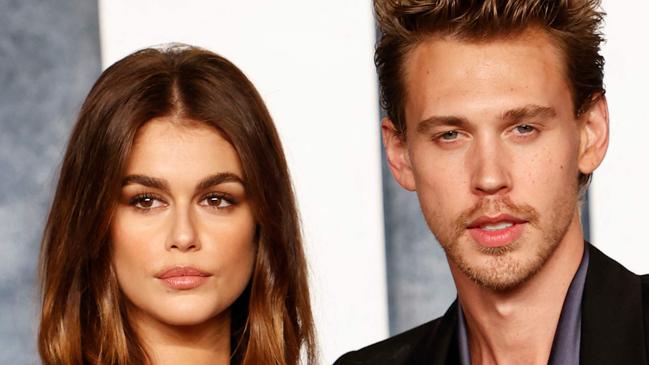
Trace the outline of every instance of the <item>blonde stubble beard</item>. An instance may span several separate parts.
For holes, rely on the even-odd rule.
[[[559,195],[554,204],[554,210],[548,221],[542,222],[539,213],[532,207],[528,205],[516,205],[506,198],[495,200],[483,200],[461,215],[454,224],[454,229],[449,232],[434,229],[429,225],[445,252],[450,264],[454,265],[463,274],[481,287],[500,292],[508,291],[520,286],[534,276],[545,264],[556,250],[568,231],[578,205],[577,188],[570,198]],[[488,248],[475,244],[469,236],[466,230],[467,221],[482,214],[487,210],[496,211],[504,211],[527,220],[530,228],[540,230],[542,234],[539,242],[530,242],[525,233],[517,240],[506,246],[495,248]],[[486,259],[480,264],[472,263],[467,261],[463,250],[470,250],[475,248]],[[530,245],[535,245],[536,249],[533,255],[524,260],[516,258],[514,254]]]

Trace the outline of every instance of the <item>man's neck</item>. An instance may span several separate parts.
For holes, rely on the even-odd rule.
[[[553,340],[566,294],[583,256],[583,236],[577,214],[563,239],[540,271],[527,281],[515,289],[505,292],[499,292],[479,286],[451,264],[451,269],[458,291],[459,298],[466,321],[472,364],[476,365],[497,364],[547,364],[550,356]]]

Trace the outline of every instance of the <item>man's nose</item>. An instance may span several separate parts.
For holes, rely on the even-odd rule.
[[[171,224],[169,237],[166,247],[169,250],[177,250],[184,252],[196,250],[200,250],[200,243],[198,240],[194,219],[191,210],[187,208],[176,207]]]
[[[473,193],[477,195],[495,195],[507,193],[512,189],[512,181],[510,172],[512,165],[512,160],[506,148],[500,140],[496,136],[490,137],[478,138],[476,142],[471,148],[468,158],[471,174],[471,188]]]

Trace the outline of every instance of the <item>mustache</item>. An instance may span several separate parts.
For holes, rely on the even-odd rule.
[[[473,206],[461,213],[456,222],[456,226],[457,230],[462,231],[474,220],[482,216],[495,216],[501,214],[507,214],[526,221],[535,226],[539,219],[539,213],[532,206],[525,204],[516,204],[508,197],[492,198],[494,197],[488,197],[480,200]]]

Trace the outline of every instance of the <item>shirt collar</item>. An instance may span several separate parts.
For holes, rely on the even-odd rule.
[[[581,305],[586,276],[589,260],[589,248],[586,244],[580,265],[570,285],[563,305],[553,343],[549,362],[548,365],[579,365],[580,344],[581,336]],[[459,299],[457,302],[458,310],[458,338],[460,361],[460,365],[471,365],[471,359],[465,320]]]

